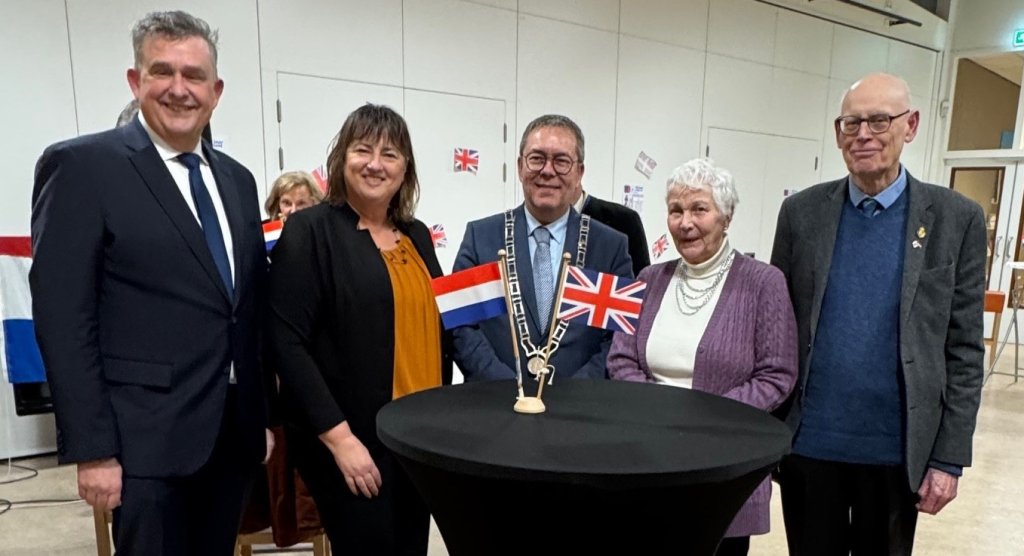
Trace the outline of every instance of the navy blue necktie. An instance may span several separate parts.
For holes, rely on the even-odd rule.
[[[204,181],[200,170],[201,160],[196,153],[182,153],[177,158],[189,171],[189,182],[192,196],[205,239],[221,278],[228,292],[233,292],[233,282],[230,269],[230,265],[223,235],[212,198]]]
[[[861,201],[859,208],[867,217],[871,218],[875,216],[880,209],[880,204],[875,199],[871,198],[866,198]]]

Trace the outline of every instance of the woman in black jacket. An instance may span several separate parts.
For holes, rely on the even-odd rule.
[[[429,280],[442,274],[427,227],[413,217],[419,186],[406,122],[390,108],[368,104],[356,110],[346,120],[329,154],[327,202],[292,215],[274,250],[271,277],[268,339],[273,368],[278,371],[289,452],[316,501],[326,532],[340,555],[425,555],[428,543],[429,515],[426,506],[402,469],[375,436],[375,416],[384,404],[405,394],[451,382],[451,362]]]

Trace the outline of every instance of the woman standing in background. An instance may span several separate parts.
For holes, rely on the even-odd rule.
[[[266,200],[264,207],[270,221],[279,220],[285,220],[296,211],[311,207],[323,201],[324,197],[313,176],[307,172],[301,171],[290,171],[282,174],[276,179]]]

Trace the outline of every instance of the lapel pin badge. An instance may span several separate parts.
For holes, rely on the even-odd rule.
[[[923,246],[921,244],[918,240],[914,240],[912,243],[912,247],[915,249],[919,249]]]
[[[919,227],[916,233],[917,237],[920,239],[922,239],[926,237],[926,231],[925,227],[921,226],[923,227]]]

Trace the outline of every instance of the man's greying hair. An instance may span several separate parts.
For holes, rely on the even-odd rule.
[[[566,116],[554,114],[549,114],[538,117],[528,124],[522,135],[519,151],[521,157],[524,153],[527,137],[539,128],[552,127],[567,129],[575,136],[576,142],[576,150],[577,162],[582,164],[584,161],[584,137],[582,132],[578,125]]]
[[[218,32],[214,30],[203,20],[182,11],[169,11],[167,12],[151,12],[134,24],[132,31],[135,67],[141,69],[143,43],[148,38],[159,36],[174,40],[178,40],[193,37],[200,37],[208,43],[211,53],[213,66],[215,71],[217,67],[217,50]]]
[[[124,108],[117,118],[116,127],[121,127],[130,123],[136,116],[139,110],[138,99],[132,99]]]

